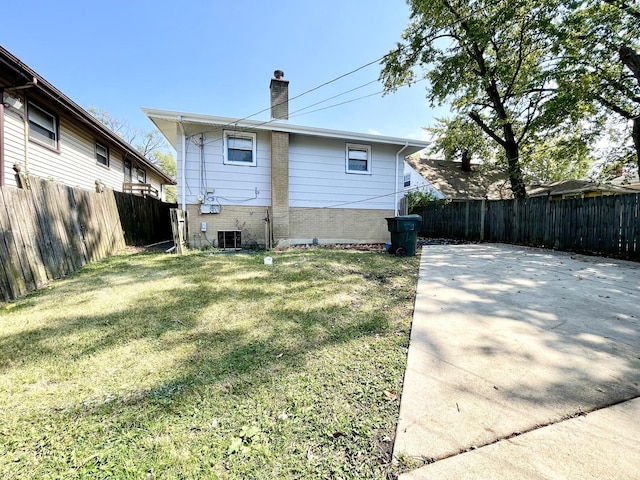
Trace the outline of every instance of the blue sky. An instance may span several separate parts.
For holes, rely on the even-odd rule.
[[[325,0],[321,1],[265,0],[188,0],[169,2],[143,0],[86,2],[61,0],[54,3],[32,0],[7,2],[2,8],[3,25],[0,31],[0,43],[82,107],[97,106],[134,126],[149,129],[153,126],[139,109],[145,107],[241,118],[269,107],[269,81],[275,69],[282,69],[290,83],[290,98],[379,58],[394,47],[407,23],[409,10],[404,0]],[[411,138],[422,138],[422,127],[433,125],[435,117],[447,116],[447,108],[433,109],[428,106],[424,82],[385,96],[377,95],[341,106],[299,116],[291,113],[290,123]],[[290,102],[290,113],[378,79],[380,66],[375,64]],[[374,83],[311,108],[305,112],[381,91],[381,83]],[[269,113],[265,112],[251,118],[267,121]]]

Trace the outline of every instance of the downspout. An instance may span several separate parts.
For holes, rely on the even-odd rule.
[[[182,188],[181,195],[182,199],[181,203],[183,212],[187,211],[186,210],[186,175],[185,171],[186,165],[186,136],[182,121],[183,121],[181,114],[178,120],[178,124],[180,129],[181,135],[181,180]]]
[[[399,212],[398,207],[398,196],[399,192],[398,187],[399,183],[398,181],[399,175],[398,177],[399,165],[398,167],[399,156],[408,146],[408,142],[405,142],[405,145],[396,153],[395,166],[395,172],[394,205],[394,216],[398,216]]]

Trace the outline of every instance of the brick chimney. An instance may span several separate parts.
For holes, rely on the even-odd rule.
[[[471,167],[471,160],[469,156],[468,151],[469,150],[465,149],[462,154],[462,162],[461,169],[466,172],[471,172],[472,168]]]
[[[289,81],[284,79],[284,72],[281,70],[274,70],[274,78],[271,79],[270,86],[271,108],[271,115],[272,119],[277,119],[288,120],[288,104],[289,100],[288,95],[288,87]]]
[[[277,243],[282,242],[286,243],[289,237],[289,132],[275,131],[271,132],[271,200],[273,239]],[[270,84],[271,108],[271,117],[275,119],[288,120],[288,81],[284,80],[284,73],[280,70],[276,70]]]

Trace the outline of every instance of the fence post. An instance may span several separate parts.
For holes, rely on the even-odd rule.
[[[470,201],[466,201],[465,206],[465,239],[469,239],[469,219]]]
[[[485,219],[486,200],[482,198],[481,203],[480,224],[480,241],[484,241]]]

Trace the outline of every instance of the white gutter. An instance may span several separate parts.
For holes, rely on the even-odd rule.
[[[181,132],[181,168],[182,200],[182,211],[186,213],[186,172],[185,174],[186,166],[186,136],[184,128],[182,122],[182,116],[179,116],[178,120],[178,124]]]
[[[395,204],[394,209],[394,216],[398,216],[399,212],[398,207],[398,196],[399,180],[398,173],[399,169],[398,167],[399,155],[410,145],[407,141],[404,146],[396,153],[395,164],[395,177],[394,200]]]

